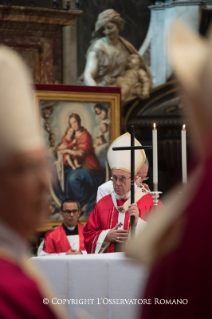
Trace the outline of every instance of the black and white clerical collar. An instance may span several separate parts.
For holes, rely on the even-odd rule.
[[[67,236],[76,235],[78,235],[78,225],[77,225],[73,227],[67,227],[66,225],[62,224],[63,227]]]

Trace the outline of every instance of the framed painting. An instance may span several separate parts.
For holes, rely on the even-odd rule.
[[[121,96],[120,88],[78,86],[56,85],[36,85],[36,95],[38,102],[38,107],[40,116],[41,128],[50,156],[53,166],[53,173],[52,182],[50,186],[50,204],[49,208],[50,214],[49,227],[61,223],[60,206],[62,201],[68,198],[72,198],[78,201],[81,207],[81,213],[80,220],[85,222],[95,206],[97,189],[100,185],[109,179],[109,171],[106,159],[108,147],[114,139],[120,135],[121,125]]]

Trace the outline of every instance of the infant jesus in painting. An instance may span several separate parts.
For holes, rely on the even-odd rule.
[[[74,130],[72,127],[68,126],[65,132],[65,134],[62,138],[62,142],[61,143],[58,147],[58,150],[75,149],[76,149],[75,143],[76,145],[76,140],[74,137]],[[71,166],[74,171],[77,168],[81,167],[76,158],[68,153],[65,153],[63,156],[63,164]]]

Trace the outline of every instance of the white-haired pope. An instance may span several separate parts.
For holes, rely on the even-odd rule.
[[[86,225],[83,230],[85,242],[85,246],[88,253],[100,253],[104,252],[111,253],[117,250],[117,244],[123,244],[127,241],[130,228],[130,217],[135,216],[135,232],[145,226],[147,217],[153,210],[154,205],[152,196],[143,188],[136,187],[135,192],[135,203],[131,203],[130,195],[131,183],[130,150],[120,151],[113,151],[112,147],[130,146],[131,142],[131,137],[129,133],[125,133],[125,134],[117,138],[110,146],[107,154],[108,162],[112,172],[113,189],[114,189],[112,193],[103,197],[96,205],[88,220]],[[135,150],[135,176],[144,163],[146,158],[144,150]],[[135,140],[135,145],[141,145],[136,139]]]
[[[46,220],[48,212],[48,183],[50,175],[48,167],[47,153],[41,136],[38,115],[33,94],[31,78],[26,67],[19,56],[9,48],[0,45],[0,116],[1,120],[0,133],[0,216],[0,318],[14,318],[18,319],[29,318],[33,319],[42,318],[48,319],[67,318],[58,305],[44,304],[43,297],[50,299],[55,296],[48,288],[44,279],[40,277],[36,270],[28,260],[27,252],[29,248],[27,243],[37,227]]]

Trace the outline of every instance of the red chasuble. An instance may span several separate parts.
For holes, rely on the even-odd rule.
[[[51,319],[55,319],[57,318],[48,305],[43,303],[43,297],[40,292],[36,283],[33,279],[27,276],[20,267],[19,265],[0,257],[0,319],[36,319],[40,318]]]
[[[211,319],[212,317],[212,248],[212,202],[211,198],[212,180],[212,153],[209,146],[209,155],[201,165],[203,169],[192,199],[181,216],[186,222],[182,237],[177,247],[158,262],[153,269],[149,278],[144,296],[141,298],[153,300],[151,305],[143,305],[141,319]],[[181,302],[176,305],[177,299]]]
[[[101,199],[96,205],[88,220],[86,225],[83,231],[85,242],[85,247],[88,253],[95,253],[96,246],[98,238],[102,230],[112,229],[117,225],[118,221],[118,216],[119,212],[115,207],[110,194]],[[152,196],[149,194],[147,194],[137,201],[137,205],[139,210],[139,217],[144,220],[146,219],[149,214],[153,211],[153,205],[154,207]],[[130,227],[130,220],[128,211],[126,211],[123,229],[128,231]],[[111,243],[109,247],[104,253],[108,253],[114,252],[114,243]],[[118,202],[118,205],[123,205],[123,204]]]
[[[71,246],[68,240],[64,229],[62,225],[61,225],[56,228],[56,229],[52,231],[47,233],[45,236],[44,245],[43,250],[49,254],[54,253],[58,253],[67,252],[70,248],[71,250]],[[84,244],[84,240],[83,231],[84,226],[79,223],[78,224],[78,233],[80,242],[79,245],[79,250],[85,250]]]

